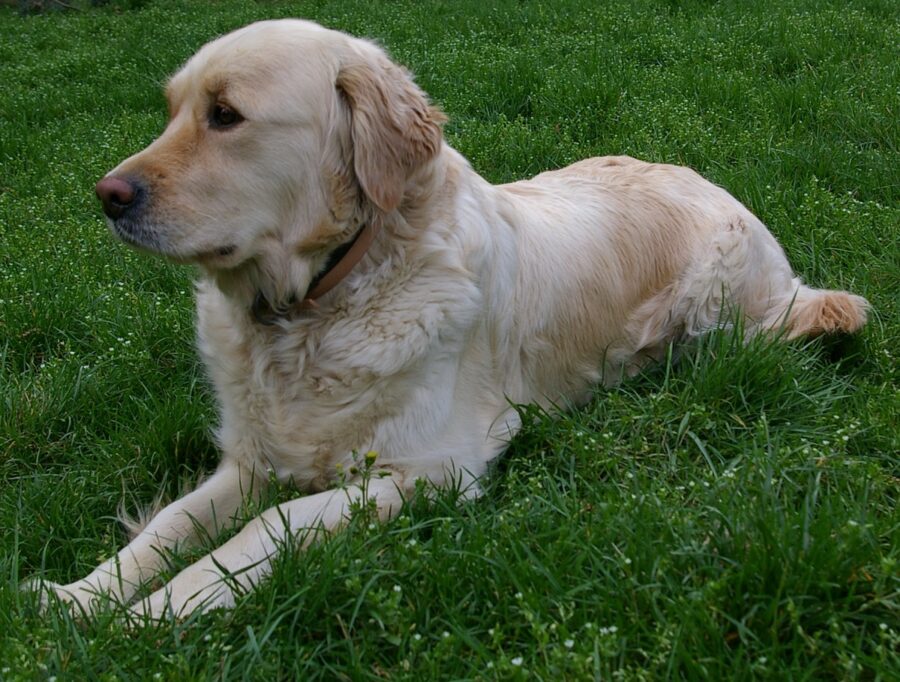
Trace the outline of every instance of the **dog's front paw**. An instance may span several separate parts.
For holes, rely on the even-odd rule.
[[[83,580],[64,585],[38,578],[34,578],[25,582],[20,586],[21,590],[36,593],[39,597],[41,610],[45,611],[55,604],[61,604],[67,607],[77,615],[87,617],[97,612],[107,596],[95,586]]]

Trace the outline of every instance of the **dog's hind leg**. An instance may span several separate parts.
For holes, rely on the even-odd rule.
[[[751,215],[737,220],[726,235],[743,233],[745,239],[737,242],[736,257],[732,259],[733,267],[726,269],[734,302],[746,316],[748,333],[784,332],[784,338],[788,340],[803,336],[838,333],[855,333],[865,324],[869,305],[865,299],[847,292],[816,289],[804,285],[794,273],[780,245],[760,221]]]
[[[865,324],[868,304],[864,298],[846,292],[814,289],[806,286],[795,276],[781,247],[763,224],[750,214],[736,216],[723,225],[704,248],[676,279],[637,309],[628,324],[629,337],[634,341],[635,356],[659,358],[668,344],[676,340],[685,341],[732,322],[735,314],[742,315],[746,337],[761,333],[784,333],[785,339],[831,333],[854,333]]]
[[[748,329],[755,331],[754,319],[759,319],[768,308],[772,290],[782,292],[791,276],[790,268],[780,248],[759,221],[749,216],[735,216],[714,233],[678,275],[662,289],[638,307],[631,317],[626,328],[633,345],[634,366],[639,368],[641,359],[661,360],[665,355],[667,346],[674,341],[688,342],[717,328],[725,327],[734,322],[733,315],[739,312],[749,320]]]

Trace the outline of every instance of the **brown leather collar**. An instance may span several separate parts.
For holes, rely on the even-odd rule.
[[[251,312],[255,320],[261,324],[268,326],[274,325],[279,318],[288,319],[292,311],[313,309],[317,307],[316,300],[330,291],[346,277],[365,255],[380,230],[382,219],[379,215],[358,231],[352,240],[341,245],[330,254],[325,269],[312,280],[304,297],[298,302],[293,297],[286,308],[273,308],[262,292],[258,292],[251,307]]]

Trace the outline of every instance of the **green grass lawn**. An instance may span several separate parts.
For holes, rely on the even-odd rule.
[[[9,6],[0,11],[0,679],[545,679],[898,679],[900,672],[899,364],[900,341],[900,5],[888,0],[521,2],[229,2],[143,2],[21,17]],[[448,114],[447,137],[492,182],[509,181],[593,155],[626,153],[648,160],[688,164],[729,190],[767,223],[804,279],[816,287],[847,288],[868,298],[874,307],[870,326],[853,342],[739,346],[728,334],[713,335],[682,362],[597,394],[591,405],[555,420],[537,413],[489,479],[485,498],[459,506],[450,494],[413,500],[398,519],[382,527],[358,514],[347,531],[304,552],[279,557],[273,578],[230,611],[125,632],[113,612],[84,623],[57,609],[43,615],[18,584],[35,573],[63,583],[80,578],[126,541],[114,517],[121,498],[131,510],[151,500],[162,484],[170,496],[218,461],[209,433],[215,404],[193,350],[192,271],[135,254],[108,236],[92,188],[98,177],[157,136],[167,119],[160,85],[202,42],[253,19],[297,15],[382,42]],[[199,554],[173,556],[172,573]]]

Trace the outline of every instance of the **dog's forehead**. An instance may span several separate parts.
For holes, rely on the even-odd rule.
[[[286,80],[312,80],[337,69],[341,47],[347,36],[312,23],[300,20],[278,20],[253,23],[205,44],[170,80],[167,88],[170,98],[180,99],[188,92],[200,92],[214,94],[227,88],[233,90],[250,89],[258,91],[276,82],[282,83]]]

